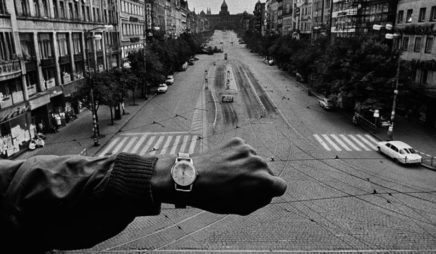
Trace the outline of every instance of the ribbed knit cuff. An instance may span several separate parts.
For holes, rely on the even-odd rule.
[[[155,165],[158,159],[154,157],[145,158],[137,155],[122,153],[116,156],[113,169],[108,182],[107,189],[114,195],[119,198],[122,203],[128,205],[130,208],[135,210],[135,215],[143,216],[148,215],[157,215],[160,213],[161,203],[157,202],[153,199],[151,181],[151,177],[153,176],[155,169]]]

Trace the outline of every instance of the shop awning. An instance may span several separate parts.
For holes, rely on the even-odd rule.
[[[0,112],[0,123],[6,122],[23,114],[28,111],[29,107],[28,105],[20,105],[22,106],[8,108],[6,109],[1,109]]]

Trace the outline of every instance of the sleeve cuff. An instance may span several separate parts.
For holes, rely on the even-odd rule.
[[[140,216],[157,215],[161,212],[161,203],[154,200],[152,193],[151,179],[155,170],[155,165],[158,159],[155,157],[143,157],[133,154],[121,153],[116,156],[115,159],[113,168],[107,184],[107,190],[120,201],[123,205],[127,205],[126,209],[133,209],[134,214]]]

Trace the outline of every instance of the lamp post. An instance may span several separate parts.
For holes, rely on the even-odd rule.
[[[91,78],[91,74],[90,61],[88,53],[88,46],[87,39],[90,38],[93,40],[95,39],[97,40],[102,39],[102,36],[95,35],[95,36],[88,37],[87,35],[91,32],[97,30],[109,30],[113,28],[113,26],[111,25],[106,25],[87,30],[85,30],[84,33],[86,39],[85,46],[86,55],[88,71],[87,74],[87,84],[91,86],[90,92],[91,106],[92,115],[93,121],[93,132],[94,146],[99,146],[99,134],[100,136],[99,130],[99,126],[97,118],[97,114],[95,104],[93,79]],[[95,58],[94,61],[94,73],[98,65],[97,64]],[[94,52],[94,45],[92,42],[92,52]]]

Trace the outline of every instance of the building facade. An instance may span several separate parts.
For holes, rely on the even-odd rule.
[[[413,77],[415,92],[410,96],[414,103],[408,106],[412,116],[417,117],[422,121],[432,126],[436,127],[436,27],[436,1],[416,0],[412,1],[400,0],[397,7],[397,12],[395,25],[397,33],[401,34],[397,44],[402,50],[402,59],[410,62],[413,70]]]
[[[4,157],[9,157],[27,147],[27,142],[34,136],[37,131],[47,131],[54,124],[52,116],[61,116],[63,125],[65,112],[74,109],[79,111],[79,104],[70,97],[84,81],[85,69],[100,70],[117,66],[119,62],[117,27],[117,6],[114,0],[93,1],[55,0],[17,0],[15,1],[1,1],[0,16],[1,47],[0,78],[0,154]],[[112,24],[112,30],[106,31],[104,25]]]
[[[265,3],[261,3],[260,0],[256,3],[253,13],[254,15],[252,22],[253,22],[253,30],[257,33],[262,34],[260,35],[265,35],[265,31],[266,25],[265,27],[266,16],[266,12]]]
[[[327,36],[330,30],[331,18],[331,10],[332,12],[331,5],[332,1],[330,0],[313,0],[312,5],[312,35],[314,39],[318,38],[321,36]]]
[[[119,0],[119,17],[120,37],[121,55],[123,59],[126,59],[129,53],[143,48],[143,44],[145,39],[144,33],[145,25],[145,9],[144,0]]]
[[[282,35],[288,35],[292,33],[293,27],[294,18],[293,17],[293,4],[294,0],[283,0],[283,4],[282,23]]]
[[[395,20],[395,13],[397,6],[397,0],[374,0],[370,1],[362,0],[333,0],[332,24],[331,28],[331,32],[334,37],[340,37],[361,36],[368,33],[373,33],[373,25],[377,25],[386,26],[386,24],[394,24]]]
[[[235,14],[231,15],[228,9],[228,6],[225,0],[223,0],[219,14],[211,14],[210,10],[206,15],[204,12],[200,13],[200,17],[201,16],[207,19],[208,19],[210,29],[231,30],[237,30],[241,28],[243,19],[243,14]]]

